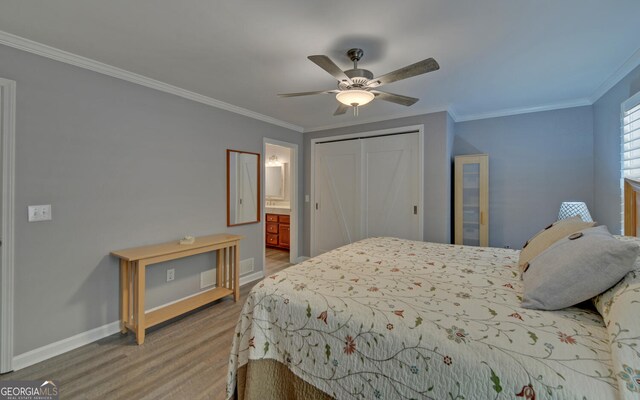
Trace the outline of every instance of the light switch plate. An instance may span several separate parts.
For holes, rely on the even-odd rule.
[[[37,205],[33,206],[28,206],[28,222],[36,222],[43,221],[52,220],[52,212],[51,205]]]

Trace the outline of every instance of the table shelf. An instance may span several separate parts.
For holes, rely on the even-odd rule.
[[[145,313],[146,327],[148,328],[168,320],[175,316],[202,306],[227,296],[234,294],[234,291],[229,289],[220,287],[212,289],[180,301],[152,311]]]

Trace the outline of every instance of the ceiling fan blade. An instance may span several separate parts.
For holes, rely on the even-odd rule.
[[[339,103],[338,107],[334,113],[333,115],[335,116],[345,114],[349,107],[349,106]]]
[[[387,101],[406,106],[410,106],[416,103],[420,99],[411,97],[391,93],[375,90],[370,91],[375,95],[377,99]]]
[[[372,87],[376,87],[400,80],[406,79],[415,76],[437,70],[440,68],[438,63],[432,58],[429,58],[410,65],[391,72],[376,78],[370,80],[367,86]]]
[[[328,57],[324,55],[312,55],[307,58],[326,71],[339,81],[345,81],[351,84],[353,83],[351,79]]]
[[[278,94],[278,96],[285,97],[292,97],[303,96],[319,94],[328,94],[337,93],[340,91],[336,90],[330,90],[326,91],[318,91],[304,92],[292,93]]]

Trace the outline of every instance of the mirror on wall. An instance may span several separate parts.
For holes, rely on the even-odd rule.
[[[260,154],[249,152],[227,149],[227,225],[232,226],[245,224],[256,223],[260,221]]]
[[[265,195],[266,199],[273,200],[282,200],[285,198],[284,193],[284,165],[271,166],[267,165],[265,168]]]

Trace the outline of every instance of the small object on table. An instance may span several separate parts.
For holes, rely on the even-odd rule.
[[[191,236],[186,236],[180,240],[179,243],[181,245],[190,245],[195,243],[195,237]]]

